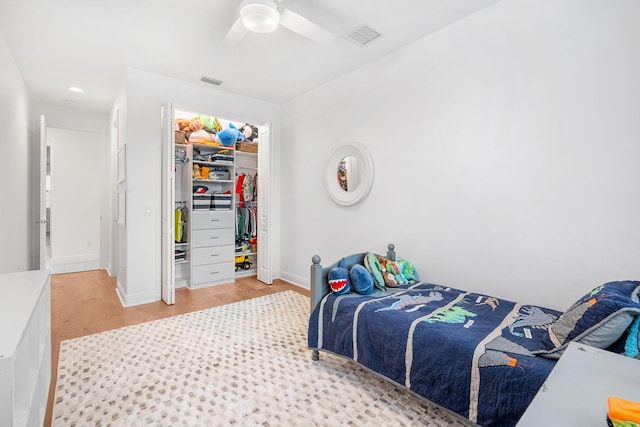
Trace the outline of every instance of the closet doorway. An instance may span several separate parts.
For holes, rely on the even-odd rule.
[[[188,109],[174,109],[172,102],[162,106],[161,114],[163,118],[161,168],[161,297],[168,305],[175,304],[175,287],[194,289],[231,283],[237,278],[255,275],[260,282],[272,284],[271,231],[271,174],[272,166],[271,143],[271,124],[239,118],[232,119]]]
[[[51,257],[51,274],[93,270],[100,268],[101,224],[105,186],[104,134],[50,127],[46,128],[48,146],[47,165],[47,186],[48,200],[46,204],[49,215],[49,226],[47,230],[48,251]]]

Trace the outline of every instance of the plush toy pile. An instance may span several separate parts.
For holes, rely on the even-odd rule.
[[[328,276],[328,282],[331,289],[334,293],[341,294],[345,294],[353,291],[359,294],[366,295],[371,293],[376,289],[381,291],[385,291],[387,287],[396,287],[400,285],[415,283],[417,275],[413,266],[408,260],[392,261],[383,257],[370,252],[367,252],[364,258],[364,265],[358,264],[353,265],[349,270],[346,266],[344,257],[339,263],[338,266],[330,270]]]
[[[232,122],[227,129],[223,129],[219,119],[201,115],[193,119],[179,118],[175,119],[175,130],[185,132],[185,138],[187,143],[191,143],[204,144],[218,146],[232,147],[239,141],[254,141],[248,138],[257,138],[257,128],[249,123],[242,126],[240,131]]]

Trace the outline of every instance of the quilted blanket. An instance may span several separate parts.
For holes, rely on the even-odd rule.
[[[308,338],[309,348],[331,352],[349,358],[430,400],[484,426],[513,426],[522,415],[555,364],[555,360],[533,355],[532,351],[543,348],[542,342],[547,328],[561,313],[551,309],[518,303],[481,294],[425,283],[364,295],[352,293],[344,295],[328,294],[311,313]]]

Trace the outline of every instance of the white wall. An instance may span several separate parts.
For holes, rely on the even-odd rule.
[[[30,100],[25,84],[12,55],[6,44],[4,37],[0,31],[0,103],[0,158],[2,159],[0,185],[0,235],[2,239],[0,246],[0,273],[29,270],[31,264],[29,249],[30,234],[35,231],[30,230],[32,222],[29,193],[30,186],[29,167],[29,122]],[[31,127],[32,133],[35,122]]]
[[[121,137],[125,139],[127,160],[126,173],[127,201],[126,224],[127,258],[123,266],[126,271],[125,285],[119,284],[118,290],[125,306],[160,300],[160,226],[161,204],[160,183],[161,105],[173,102],[174,108],[253,123],[273,123],[272,147],[274,158],[278,159],[280,124],[280,107],[274,104],[225,92],[215,87],[203,83],[197,84],[178,80],[134,69],[128,69],[126,79],[126,123]],[[274,252],[278,250],[277,237],[279,233],[279,211],[275,208],[273,228]],[[274,178],[274,188],[278,188],[278,175]],[[276,262],[273,269],[277,272],[279,267]],[[277,198],[274,202],[278,207],[280,203]]]
[[[101,217],[103,212],[104,188],[104,134],[48,127],[47,135],[51,148],[51,256],[52,274],[79,271],[100,269],[101,230]]]
[[[32,109],[33,119],[38,119],[40,115],[44,115],[48,126],[64,129],[76,130],[90,132],[100,134],[106,134],[108,129],[108,116],[105,114],[86,112],[74,107],[66,107],[35,102]]]
[[[415,263],[424,280],[487,293],[502,297],[563,309],[588,290],[607,280],[640,279],[640,194],[636,187],[640,179],[638,136],[640,132],[640,2],[633,0],[564,0],[541,2],[534,0],[505,0],[377,61],[291,101],[283,107],[282,172],[282,213],[281,276],[307,286],[311,255],[320,254],[326,264],[354,251],[384,251],[388,242],[396,243],[400,255]],[[358,206],[344,209],[332,203],[322,184],[324,161],[340,143],[351,140],[363,142],[374,156],[376,173],[372,194]]]

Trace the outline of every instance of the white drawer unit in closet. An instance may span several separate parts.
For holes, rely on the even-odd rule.
[[[234,228],[235,224],[235,212],[229,210],[227,211],[194,211],[192,214],[192,229],[198,229],[223,228]]]
[[[220,263],[203,265],[193,267],[192,274],[193,285],[196,287],[202,287],[206,286],[232,282],[234,279],[234,262],[224,262]]]
[[[192,260],[192,288],[197,288],[233,282],[235,273],[234,264],[235,218],[233,210],[226,211],[207,211],[193,212],[192,219],[192,250],[191,254]]]
[[[234,258],[234,247],[231,245],[225,245],[221,246],[201,247],[192,249],[192,265],[197,266],[222,262],[227,262]]]
[[[208,229],[196,230],[193,234],[192,242],[193,248],[212,246],[233,245],[235,237],[235,232],[234,228],[227,228],[225,229]]]

